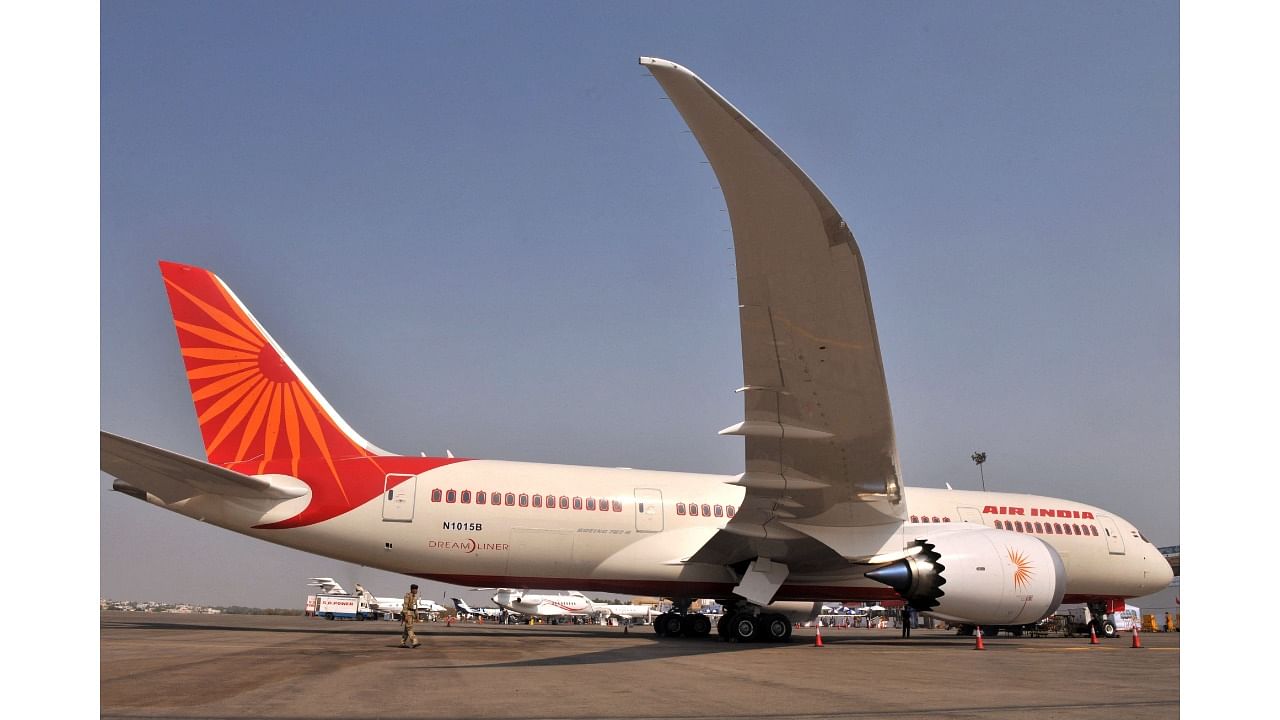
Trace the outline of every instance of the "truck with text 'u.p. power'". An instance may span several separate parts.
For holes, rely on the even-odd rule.
[[[350,619],[363,620],[376,619],[377,611],[370,606],[362,596],[354,595],[318,595],[317,600],[316,616],[331,620],[338,619]]]

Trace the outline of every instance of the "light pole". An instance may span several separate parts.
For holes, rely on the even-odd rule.
[[[985,452],[975,451],[971,456],[971,458],[979,468],[980,474],[980,479],[982,483],[982,489],[985,493],[985,479],[982,468],[983,463],[986,461],[987,456]]]

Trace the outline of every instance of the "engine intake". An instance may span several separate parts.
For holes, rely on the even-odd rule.
[[[978,624],[1018,625],[1037,622],[1060,604],[1066,588],[1066,575],[1061,557],[1052,547],[1035,537],[997,530],[959,526],[949,528],[915,525],[907,528],[921,535],[910,545],[919,549],[908,557],[867,573],[866,577],[895,589],[912,608],[946,620]]]

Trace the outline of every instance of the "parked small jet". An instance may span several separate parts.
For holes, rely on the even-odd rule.
[[[505,611],[501,608],[492,607],[474,608],[470,606],[463,600],[459,598],[450,598],[460,616],[466,616],[487,619],[497,619],[501,618],[505,615]]]
[[[630,619],[650,619],[653,614],[653,607],[644,605],[618,605],[594,602],[581,592],[573,591],[566,594],[536,594],[521,590],[501,589],[490,599],[499,606],[523,615],[549,618],[568,617],[580,617],[601,618],[616,617]]]

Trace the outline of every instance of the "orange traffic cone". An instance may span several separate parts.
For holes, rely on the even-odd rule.
[[[1138,629],[1136,623],[1132,630],[1132,648],[1141,648],[1142,646],[1139,637]]]
[[[985,646],[983,640],[983,636],[981,627],[980,626],[976,628],[976,641],[975,650],[985,650]]]
[[[1100,644],[1096,634],[1096,628],[1092,625],[1090,625],[1091,636],[1090,645],[1096,645]]]
[[[822,640],[821,633],[821,625],[818,625],[816,634],[815,639],[815,647],[824,647]]]

